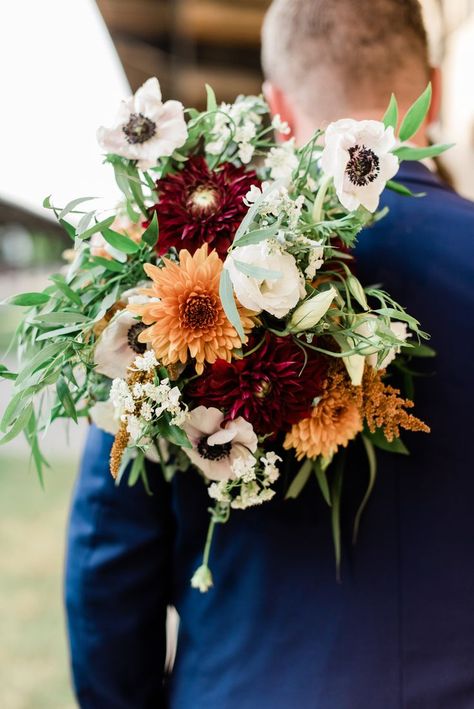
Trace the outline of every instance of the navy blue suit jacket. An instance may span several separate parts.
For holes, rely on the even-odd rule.
[[[435,376],[416,381],[417,413],[432,426],[432,433],[405,436],[411,457],[380,454],[378,482],[363,519],[357,548],[345,543],[342,583],[336,583],[328,510],[313,479],[296,501],[284,501],[281,496],[257,509],[233,513],[228,523],[218,528],[211,560],[216,586],[204,595],[190,588],[189,579],[200,561],[208,520],[208,495],[197,472],[177,473],[171,485],[164,482],[156,468],[151,471],[155,496],[148,498],[141,488],[114,487],[107,468],[111,437],[92,428],[75,492],[70,523],[66,589],[74,678],[80,705],[88,709],[137,709],[162,706],[177,709],[465,709],[474,708],[474,473],[472,461],[474,207],[445,187],[423,166],[405,163],[400,176],[413,191],[428,194],[417,200],[388,193],[389,217],[362,234],[357,252],[359,273],[367,281],[381,283],[421,321],[438,353]],[[344,480],[343,522],[348,540],[353,511],[367,481],[367,465],[357,449],[348,462]],[[165,605],[175,604],[181,618],[177,657],[172,677],[163,685]]]

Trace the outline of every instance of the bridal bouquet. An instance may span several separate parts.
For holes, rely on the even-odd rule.
[[[415,160],[440,153],[449,146],[418,148],[404,145],[422,124],[430,101],[430,86],[408,111],[395,138],[398,112],[394,96],[382,121],[339,120],[298,148],[291,139],[275,143],[274,132],[282,137],[290,131],[277,115],[272,121],[262,97],[241,96],[231,105],[218,103],[207,86],[207,110],[184,109],[178,101],[162,101],[158,80],[152,77],[120,108],[114,124],[98,130],[98,139],[124,198],[116,208],[99,212],[90,207],[91,198],[75,199],[62,208],[45,199],[74,244],[68,267],[53,276],[43,292],[22,293],[7,302],[29,308],[17,333],[20,371],[0,370],[2,376],[14,381],[14,392],[1,422],[4,443],[24,431],[41,477],[44,463],[38,438],[54,419],[87,417],[114,436],[109,469],[118,482],[127,470],[129,485],[141,479],[148,489],[145,459],[158,460],[167,479],[177,470],[199,471],[213,504],[203,561],[191,583],[203,592],[213,584],[208,564],[213,527],[227,520],[231,511],[265,503],[273,497],[283,456],[294,454],[294,476],[285,496],[294,498],[313,474],[331,510],[337,562],[340,557],[338,514],[341,489],[340,465],[330,465],[350,442],[362,435],[370,465],[370,483],[355,522],[355,532],[375,479],[374,447],[405,453],[399,430],[428,431],[427,426],[409,412],[413,404],[387,381],[391,367],[415,355],[431,354],[418,322],[380,288],[363,286],[351,270],[351,250],[361,229],[384,216],[377,206],[384,187],[409,195],[409,189],[393,181],[401,160]]]

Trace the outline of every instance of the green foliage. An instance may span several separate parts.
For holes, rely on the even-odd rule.
[[[448,144],[436,144],[425,147],[421,147],[401,146],[393,150],[393,154],[397,156],[400,161],[417,161],[438,156],[439,155],[456,145],[453,142]]]
[[[401,126],[400,125],[399,137],[401,141],[407,141],[415,135],[422,125],[427,115],[431,103],[432,91],[431,83],[429,83],[427,87],[417,100],[412,105],[408,110],[403,119]]]
[[[233,290],[232,283],[227,269],[223,268],[221,273],[219,291],[221,302],[227,317],[236,330],[240,338],[243,340],[245,335],[242,326],[239,313],[236,305]]]
[[[392,92],[389,104],[382,120],[386,128],[391,126],[395,131],[397,126],[398,120],[398,104],[396,98]]]

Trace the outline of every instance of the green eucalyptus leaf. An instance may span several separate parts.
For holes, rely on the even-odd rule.
[[[110,259],[106,259],[102,257],[96,256],[90,261],[93,263],[99,265],[108,270],[119,273],[123,272],[126,265],[120,262]]]
[[[28,387],[30,388],[19,391],[12,396],[5,410],[0,423],[0,431],[5,432],[10,424],[17,418],[19,412],[30,400],[35,391],[35,387]]]
[[[62,219],[69,213],[82,203],[96,199],[95,197],[84,197],[82,198],[78,198],[74,199],[67,203],[65,207],[61,210],[58,216],[58,220]]]
[[[144,467],[144,453],[141,451],[137,451],[137,454],[133,461],[129,474],[127,483],[129,487],[133,487],[137,483],[139,479],[142,475],[142,471]]]
[[[71,323],[82,323],[87,322],[91,319],[89,317],[79,312],[51,312],[53,313],[40,314],[31,321],[35,324],[41,325],[45,324],[46,326],[58,324],[63,325]]]
[[[427,114],[431,103],[432,91],[431,83],[430,82],[424,91],[408,110],[402,122],[399,133],[399,137],[402,142],[408,140],[415,135],[423,123]]]
[[[233,257],[233,261],[237,269],[245,275],[260,280],[277,280],[282,277],[282,273],[278,271],[275,271],[260,267],[240,261],[234,258]]]
[[[208,112],[215,111],[217,108],[217,103],[215,93],[211,86],[210,85],[206,83],[205,86],[207,98],[207,110]]]
[[[331,499],[329,487],[326,475],[326,471],[324,465],[319,457],[315,462],[314,468],[317,481],[323,496],[328,506],[331,506]]]
[[[32,292],[26,292],[6,299],[3,303],[8,304],[22,306],[32,306],[44,304],[50,300],[50,296],[46,293]]]
[[[35,371],[48,365],[48,364],[60,351],[64,351],[64,342],[54,342],[43,347],[36,354],[23,368],[19,373],[15,383],[16,388],[20,387]]]
[[[417,148],[416,147],[402,146],[392,151],[400,161],[415,161],[422,160],[426,158],[436,157],[454,146],[453,142],[448,144],[435,144],[430,146]]]
[[[115,221],[115,216],[111,216],[101,221],[97,222],[93,225],[77,236],[81,240],[85,240],[91,237],[94,233],[101,232],[109,227]]]
[[[10,429],[8,433],[0,439],[0,445],[5,444],[12,440],[27,427],[30,419],[33,413],[33,406],[30,402],[21,412],[18,417],[14,424]]]
[[[245,336],[237,307],[235,301],[232,284],[228,270],[224,267],[221,273],[219,289],[219,293],[222,304],[227,317],[236,330],[241,340],[244,340]]]
[[[382,429],[378,429],[374,432],[365,431],[364,436],[370,443],[382,450],[403,455],[409,455],[409,451],[400,438],[393,439],[391,442],[387,440]]]
[[[119,233],[107,227],[101,230],[101,233],[106,241],[114,248],[123,253],[128,254],[133,254],[138,252],[140,248],[139,244],[138,244],[129,237]]]
[[[392,127],[395,131],[397,126],[398,120],[398,106],[396,98],[394,94],[392,93],[387,109],[382,119],[384,124],[385,128]]]
[[[63,228],[66,232],[69,237],[73,240],[75,240],[76,236],[76,231],[74,226],[62,218],[59,222],[59,223]]]
[[[285,496],[285,499],[296,499],[299,495],[306,484],[310,476],[311,472],[313,468],[313,461],[308,458],[304,462],[293,480]]]
[[[159,234],[159,228],[158,219],[156,211],[155,211],[149,225],[143,233],[142,236],[142,241],[152,247],[157,243]]]
[[[63,377],[60,377],[56,383],[56,390],[58,397],[62,404],[65,412],[67,416],[73,419],[77,424],[77,415],[76,408],[67,383]]]
[[[426,196],[426,193],[422,192],[418,193],[413,193],[409,188],[402,184],[392,180],[386,182],[386,187],[392,191],[404,196],[415,197],[417,198]]]
[[[79,296],[65,281],[63,276],[58,274],[51,276],[49,280],[53,282],[57,287],[70,301],[79,306],[83,305]]]
[[[405,346],[401,348],[402,353],[415,357],[431,358],[436,357],[436,351],[432,348],[426,345],[422,344],[415,344],[409,347]]]
[[[362,439],[366,453],[369,465],[369,480],[367,489],[357,511],[353,528],[353,537],[352,539],[354,545],[357,540],[362,514],[367,504],[372,492],[375,483],[377,471],[377,462],[373,444],[373,441],[366,435],[362,434]]]
[[[90,223],[95,215],[95,211],[90,211],[82,216],[77,225],[76,234],[79,236],[88,228]]]
[[[264,240],[272,238],[277,232],[280,227],[280,220],[272,225],[264,228],[254,230],[244,234],[234,241],[233,248],[259,243]]]
[[[161,435],[168,440],[179,447],[191,448],[192,446],[187,435],[184,430],[174,425],[170,424],[166,417],[167,416],[161,416],[157,423],[157,427]]]
[[[84,323],[79,323],[72,325],[52,330],[49,330],[36,337],[36,341],[39,342],[58,337],[61,337],[70,334],[84,330]]]
[[[345,457],[344,453],[340,453],[336,461],[331,488],[331,493],[330,497],[332,501],[331,512],[331,522],[335,559],[337,581],[340,581],[340,570],[342,553],[341,538],[341,528],[340,511],[344,464]]]

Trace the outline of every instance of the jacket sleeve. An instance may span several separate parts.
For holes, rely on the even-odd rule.
[[[65,581],[65,594],[73,680],[79,704],[82,709],[137,709],[163,706],[163,672],[166,648],[166,611],[170,596],[173,525],[169,486],[164,480],[158,465],[148,464],[148,475],[153,496],[147,495],[141,482],[130,489],[126,473],[120,485],[116,486],[109,472],[109,459],[112,437],[92,426],[89,433],[80,471],[73,496],[69,523]]]

